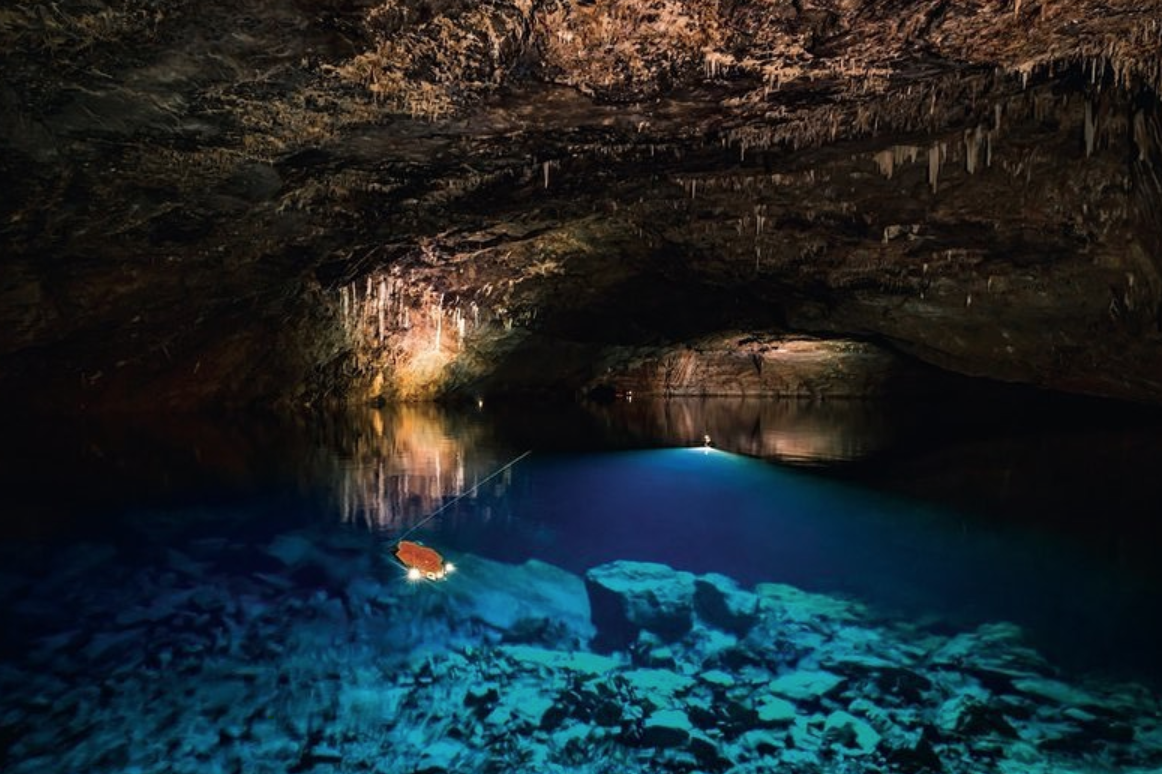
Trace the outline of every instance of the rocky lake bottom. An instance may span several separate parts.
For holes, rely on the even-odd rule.
[[[767,582],[747,589],[723,574],[696,575],[656,563],[614,561],[577,575],[537,560],[511,566],[473,555],[454,556],[460,570],[442,582],[408,582],[384,545],[361,534],[303,531],[255,541],[210,536],[170,546],[127,546],[102,543],[22,550],[0,570],[0,598],[6,619],[0,654],[0,767],[9,774],[182,772],[440,774],[444,772],[675,772],[1096,774],[1162,772],[1162,702],[1144,685],[1067,677],[1028,645],[1018,627],[1001,621],[960,632],[938,622],[892,619],[856,601]]]

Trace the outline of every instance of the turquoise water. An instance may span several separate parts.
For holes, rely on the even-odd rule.
[[[5,513],[0,576],[0,766],[5,772],[344,771],[1145,772],[1162,768],[1158,654],[1162,649],[1155,513],[1153,417],[1033,413],[975,416],[858,404],[638,403],[594,407],[444,410],[417,406],[287,422],[241,417],[100,426],[42,423],[28,427],[4,466]],[[438,549],[459,568],[446,581],[411,583],[389,556],[394,539],[408,534]]]

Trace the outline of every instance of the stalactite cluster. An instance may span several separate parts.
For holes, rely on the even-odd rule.
[[[643,347],[655,355],[727,329],[869,339],[952,371],[1148,401],[1161,394],[1162,267],[1161,3],[1120,0],[1053,2],[812,0],[729,4],[711,0],[493,0],[489,2],[213,0],[197,5],[157,0],[62,0],[48,7],[17,1],[0,12],[0,54],[8,85],[0,91],[0,172],[13,184],[0,191],[0,233],[6,261],[0,296],[0,392],[79,407],[382,399],[437,396],[457,391],[582,388]]]

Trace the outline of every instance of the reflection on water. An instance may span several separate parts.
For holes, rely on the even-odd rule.
[[[858,459],[882,449],[892,441],[892,427],[883,405],[874,402],[851,400],[820,402],[801,400],[763,400],[751,398],[716,398],[633,401],[592,407],[607,426],[640,438],[676,446],[701,446],[706,435],[717,448],[752,456],[774,459],[791,464],[817,465]]]
[[[479,514],[486,519],[493,517],[493,501],[502,500],[511,481],[511,472],[506,470],[494,478],[488,478],[501,464],[485,423],[465,413],[448,411],[431,404],[406,404],[351,413],[333,439],[338,457],[335,475],[336,506],[340,522],[397,535],[418,524],[421,520],[460,497],[477,502]],[[454,525],[458,512],[450,511],[445,519]],[[487,479],[487,489],[481,491],[481,483]]]
[[[406,404],[353,412],[331,426],[326,438],[336,457],[334,473],[335,508],[342,523],[397,535],[457,497],[465,496],[468,518],[489,520],[511,484],[512,470],[505,470],[481,493],[479,483],[522,451],[519,447],[502,445],[497,439],[513,421],[523,426],[531,449],[568,447],[587,438],[618,439],[626,447],[702,445],[707,435],[718,449],[800,465],[818,465],[857,460],[888,445],[892,429],[888,417],[875,404],[858,401],[841,401],[822,404],[803,401],[766,401],[727,398],[624,402],[588,406],[585,412],[557,406],[520,407],[494,417],[476,410],[456,410],[429,404]],[[440,517],[454,525],[462,513],[459,508]]]
[[[1072,404],[1042,408],[988,401],[908,404],[861,401],[769,401],[728,398],[620,401],[609,404],[490,404],[483,408],[414,404],[283,418],[253,415],[116,418],[105,423],[62,419],[6,422],[6,444],[0,446],[0,489],[5,495],[0,535],[92,534],[116,528],[105,520],[119,513],[235,500],[267,501],[271,517],[286,523],[317,518],[392,534],[408,528],[426,514],[467,492],[462,508],[451,508],[439,521],[455,523],[463,510],[478,519],[504,517],[511,471],[475,491],[476,484],[522,452],[533,449],[535,458],[548,452],[700,446],[707,434],[718,449],[800,466],[990,518],[1034,522],[1055,530],[1072,523],[1088,544],[1123,545],[1143,555],[1162,541],[1155,533],[1139,538],[1162,496],[1162,481],[1151,468],[1162,455],[1162,423],[1156,414],[1088,412]]]
[[[345,452],[346,458],[340,469],[337,484],[340,518],[344,523],[359,524],[377,530],[402,530],[424,514],[437,508],[445,497],[460,495],[465,491],[466,472],[465,455],[479,441],[479,433],[471,431],[452,436],[446,416],[431,406],[405,406],[388,411],[372,409],[365,412],[362,432],[353,433]]]

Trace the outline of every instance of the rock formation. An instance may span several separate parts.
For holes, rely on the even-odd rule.
[[[863,373],[836,352],[896,353],[959,373],[1156,403],[1162,396],[1162,129],[1159,107],[1162,2],[1105,1],[785,0],[498,0],[482,4],[417,0],[241,0],[192,4],[162,0],[63,0],[49,5],[19,1],[0,9],[0,168],[7,182],[0,198],[0,393],[24,402],[75,408],[160,407],[412,397],[535,389],[569,391],[600,385],[666,393],[740,392],[715,377],[666,381],[652,365],[707,351],[733,374],[783,341],[818,342],[826,363]],[[868,394],[882,379],[805,380],[784,362],[785,376],[751,384],[762,394]]]
[[[467,574],[447,584],[409,584],[358,538],[287,533],[265,547],[222,538],[202,539],[131,562],[113,545],[79,545],[70,554],[12,557],[0,571],[0,595],[13,622],[0,641],[10,649],[0,671],[0,760],[12,774],[62,770],[375,772],[393,774],[531,770],[551,772],[847,772],[1056,774],[1065,771],[1150,774],[1162,761],[1158,694],[1147,685],[1062,674],[1029,645],[1017,625],[997,622],[953,633],[894,618],[852,600],[767,582],[745,591],[723,576],[696,576],[661,565],[621,561],[589,569],[624,609],[686,616],[686,634],[665,644],[640,619],[628,645],[605,654],[592,652],[582,578],[540,562],[508,566],[473,555],[458,556]],[[696,583],[748,596],[749,633],[721,629],[701,616]],[[496,618],[498,597],[521,600],[531,587],[541,592],[518,616]],[[623,636],[625,619],[607,633],[592,596],[598,637]],[[647,574],[671,595],[662,601],[639,581]]]

